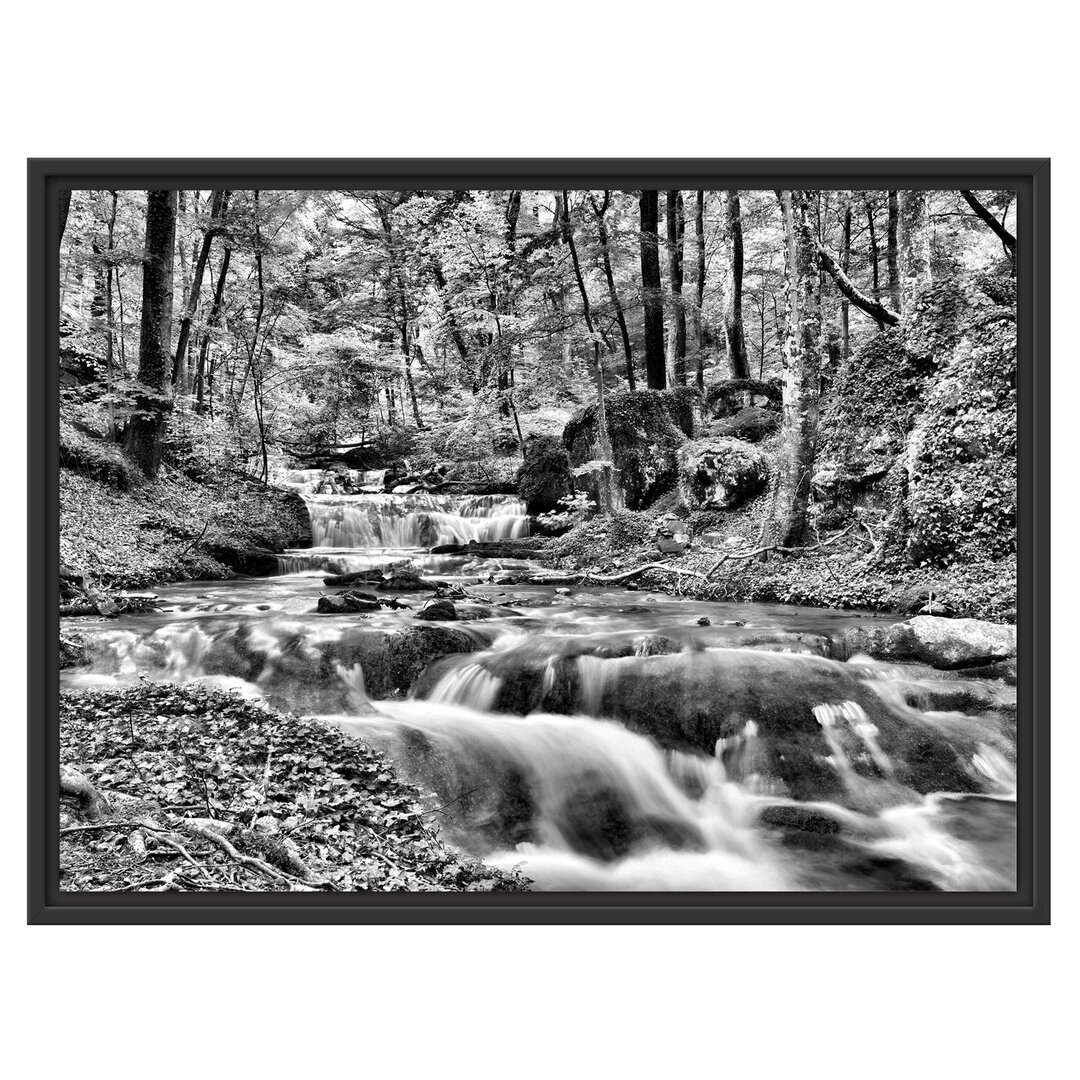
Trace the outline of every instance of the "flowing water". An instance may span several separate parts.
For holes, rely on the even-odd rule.
[[[404,775],[430,794],[431,810],[448,841],[501,867],[519,866],[540,890],[1011,890],[1015,888],[1014,693],[1001,683],[948,677],[928,669],[836,658],[843,629],[873,616],[785,606],[694,601],[641,591],[490,584],[493,572],[528,568],[521,563],[429,554],[439,544],[526,536],[529,522],[516,498],[381,494],[382,477],[365,473],[348,479],[362,494],[319,493],[320,473],[297,471],[287,478],[309,505],[314,547],[285,554],[277,577],[175,585],[165,589],[159,614],[70,620],[92,638],[90,664],[62,674],[69,688],[135,680],[201,681],[331,721],[385,751]],[[353,615],[316,615],[323,575],[405,564],[426,575],[428,591],[390,594],[412,607]],[[465,586],[470,598],[457,606],[468,621],[433,624],[415,618],[434,580]]]

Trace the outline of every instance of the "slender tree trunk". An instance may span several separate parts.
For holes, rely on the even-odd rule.
[[[119,331],[120,365],[121,370],[126,374],[127,370],[126,357],[126,326],[124,300],[121,281],[121,268],[117,265],[114,269],[115,275],[116,291],[119,313]]]
[[[841,269],[846,277],[850,270],[850,266],[852,222],[850,199],[845,206],[843,229],[843,244],[841,254]],[[850,302],[847,297],[842,296],[841,303],[841,342],[840,355],[842,360],[850,357]]]
[[[704,390],[704,350],[711,342],[704,315],[703,305],[706,282],[706,253],[704,219],[704,190],[697,190],[695,201],[696,278],[695,285],[696,292],[694,325],[696,354],[696,383],[699,389]]]
[[[212,333],[220,321],[225,283],[231,257],[231,248],[225,247],[214,293],[211,309],[207,323],[206,331],[203,335],[200,345],[196,375],[196,412],[201,415],[205,409],[204,387],[212,405],[213,365],[208,369],[207,362]]]
[[[432,259],[430,269],[437,288],[447,327],[460,357],[465,371],[470,371],[472,364],[467,344],[448,299],[448,283],[440,265]],[[479,387],[474,384],[473,393],[479,393]]]
[[[116,439],[115,405],[113,389],[115,362],[115,350],[113,316],[113,253],[115,245],[115,229],[118,201],[118,191],[111,191],[111,211],[107,226],[107,249],[105,299],[106,343],[106,355],[109,431],[110,438]]]
[[[899,194],[899,268],[903,311],[908,309],[914,290],[931,281],[930,228],[926,191],[904,191]]]
[[[62,247],[63,238],[66,230],[66,225],[68,219],[72,194],[71,190],[60,190],[58,194],[59,198],[58,214],[59,220],[59,227],[58,246]]]
[[[687,378],[686,365],[686,317],[683,299],[683,255],[685,228],[682,192],[669,190],[666,194],[666,215],[668,259],[672,301],[672,355],[674,380],[679,385],[686,385]]]
[[[725,194],[725,210],[730,252],[730,265],[725,300],[724,323],[732,379],[746,379],[750,377],[742,309],[744,254],[739,191],[729,190]]]
[[[605,214],[610,202],[610,191],[605,189],[602,203],[598,205],[594,199],[592,204],[597,218],[598,226],[598,234],[602,255],[604,272],[620,331],[623,348],[627,381],[629,390],[634,391],[636,387],[631,341],[623,307],[618,295],[614,278],[610,256]]]
[[[597,405],[597,423],[599,447],[602,461],[600,482],[598,486],[601,512],[607,515],[613,509],[613,456],[607,424],[605,392],[603,380],[603,370],[599,340],[591,316],[591,308],[581,269],[572,226],[567,217],[564,227],[576,280],[582,301],[584,316],[593,347],[593,364],[596,383]],[[563,196],[565,201],[568,193],[564,191]]]
[[[879,264],[879,248],[876,235],[875,207],[868,197],[865,202],[867,216],[869,236],[869,260],[871,271],[871,298],[875,304],[880,305],[881,299]],[[875,318],[879,331],[884,329],[884,322],[879,316]]]
[[[899,313],[902,309],[902,300],[898,262],[898,239],[899,205],[896,191],[890,190],[888,194],[887,245],[887,269],[888,291],[893,311]]]
[[[167,395],[169,370],[173,287],[173,264],[176,236],[177,192],[173,191],[148,191],[143,268],[142,318],[140,336],[138,378],[141,385],[137,411],[127,427],[127,449],[148,477],[156,477],[161,464],[161,440],[166,414],[171,403]]]
[[[210,221],[205,231],[193,273],[185,311],[181,321],[177,345],[173,361],[171,380],[175,387],[182,372],[186,369],[188,348],[192,324],[196,314],[201,293],[202,281],[214,238],[221,230],[231,192],[218,190],[213,192],[210,213]]]
[[[644,317],[645,356],[647,385],[651,389],[665,389],[667,384],[664,348],[664,327],[662,285],[660,271],[658,227],[658,192],[641,190],[639,198],[640,226],[640,248]]]
[[[812,474],[816,453],[821,360],[820,353],[821,318],[818,249],[809,204],[814,193],[807,191],[783,191],[781,195],[784,220],[787,290],[787,313],[784,355],[783,408],[779,470],[772,518],[775,542],[781,546],[805,545],[810,532],[809,513]]]

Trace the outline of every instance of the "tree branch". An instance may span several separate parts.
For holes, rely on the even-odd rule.
[[[880,302],[861,292],[851,281],[828,251],[817,240],[817,247],[821,265],[834,279],[841,293],[855,306],[876,320],[891,325],[898,325],[900,316],[886,307]]]
[[[990,212],[974,195],[971,191],[963,191],[959,192],[978,218],[992,230],[1010,252],[1015,254],[1016,239]]]

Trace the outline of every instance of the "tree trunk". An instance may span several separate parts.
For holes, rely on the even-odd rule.
[[[668,190],[666,194],[667,247],[672,308],[672,364],[674,380],[679,385],[686,385],[686,319],[682,293],[683,287],[683,250],[685,229],[682,193],[676,190]]]
[[[888,195],[887,243],[887,269],[888,291],[893,310],[898,313],[902,310],[902,301],[898,263],[898,238],[899,204],[896,190],[889,190]]]
[[[869,260],[871,271],[871,299],[875,305],[880,305],[881,296],[879,266],[879,247],[877,242],[875,216],[876,208],[868,197],[865,202],[865,207],[867,215],[869,236]],[[884,329],[884,323],[880,316],[875,316],[879,331]]]
[[[841,254],[840,266],[846,277],[850,272],[851,243],[852,233],[852,207],[851,192],[846,192],[844,202],[843,231],[843,244]],[[850,301],[845,296],[841,303],[841,324],[842,328],[841,351],[841,357],[846,360],[850,354]]]
[[[207,364],[211,335],[220,319],[225,281],[231,256],[231,248],[225,247],[206,330],[202,337],[199,350],[196,377],[196,412],[201,415],[204,411],[204,386],[210,393],[212,407],[212,394],[213,372],[212,367],[208,371]]]
[[[59,190],[59,200],[58,212],[59,220],[59,226],[58,247],[62,247],[62,243],[66,228],[69,213],[72,194],[71,190]]]
[[[609,514],[613,507],[613,456],[607,424],[605,393],[599,339],[592,320],[590,304],[578,257],[572,224],[567,217],[564,221],[565,234],[570,250],[575,277],[582,300],[584,317],[593,344],[593,361],[597,398],[597,423],[599,446],[602,461],[600,482],[598,486],[602,513]],[[564,191],[564,201],[568,193]],[[569,206],[567,200],[563,206]]]
[[[906,310],[916,289],[932,281],[930,250],[930,230],[926,191],[904,191],[899,194],[899,265],[902,302],[902,310]]]
[[[201,292],[202,281],[214,238],[221,230],[231,192],[218,190],[213,192],[210,213],[210,221],[205,231],[193,273],[185,311],[181,321],[177,345],[173,361],[171,382],[175,386],[186,367],[188,347],[192,323],[195,317]]]
[[[749,378],[749,368],[743,320],[742,301],[744,258],[740,200],[738,191],[730,190],[725,193],[725,211],[730,253],[728,287],[725,291],[724,324],[731,374],[732,378],[740,379]]]
[[[166,414],[171,403],[167,394],[169,370],[173,284],[173,264],[176,234],[177,192],[173,191],[148,191],[143,264],[142,313],[140,335],[138,378],[141,385],[137,411],[127,427],[127,449],[147,476],[156,478],[161,462],[161,440]]]
[[[111,439],[116,439],[115,405],[113,391],[113,386],[115,363],[115,336],[113,314],[113,255],[115,244],[115,228],[118,204],[118,191],[114,190],[110,192],[111,198],[111,211],[107,226],[106,292],[105,301],[107,386],[108,394],[109,435]]]
[[[658,192],[642,190],[639,196],[640,228],[640,252],[643,298],[644,318],[645,356],[647,386],[651,389],[665,389],[667,384],[664,348],[664,332],[663,303],[658,241]]]
[[[623,347],[628,388],[633,392],[636,388],[631,341],[623,308],[617,292],[609,252],[609,242],[605,216],[610,200],[610,191],[605,189],[603,201],[599,206],[593,199],[592,203],[598,222],[598,234],[602,255],[604,272],[620,331]]]
[[[696,382],[699,389],[704,390],[704,349],[711,343],[704,316],[703,304],[706,281],[706,255],[704,221],[704,190],[697,190],[695,204],[696,274],[695,286],[696,290],[694,325],[696,356]]]
[[[809,505],[812,475],[816,452],[821,361],[820,356],[821,317],[818,248],[810,214],[810,203],[813,193],[808,191],[783,191],[781,195],[783,207],[787,280],[787,312],[784,354],[783,417],[778,481],[775,488],[772,520],[775,543],[784,547],[804,545],[809,535]]]

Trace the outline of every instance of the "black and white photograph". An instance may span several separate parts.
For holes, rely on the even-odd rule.
[[[1017,246],[1021,231],[1013,189],[364,189],[323,186],[311,190],[79,188],[59,191],[59,372],[59,891],[66,893],[1014,893],[1017,886]]]

